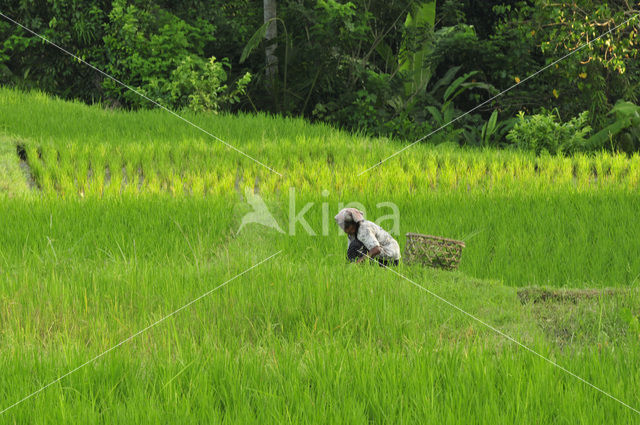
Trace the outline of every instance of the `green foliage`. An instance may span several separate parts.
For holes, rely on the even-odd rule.
[[[256,31],[251,37],[244,48],[240,57],[239,62],[244,63],[247,58],[260,44],[265,36],[267,28],[271,23],[271,21],[267,21],[261,26]]]
[[[542,53],[555,52],[561,49],[576,48],[585,43],[585,40],[594,40],[584,51],[577,54],[586,62],[594,61],[599,63],[606,69],[621,73],[625,72],[629,59],[637,58],[639,43],[637,30],[638,18],[629,13],[634,11],[629,3],[621,4],[588,0],[583,0],[573,4],[569,3],[542,8],[541,12],[545,17],[549,17],[555,25],[551,25],[545,35],[549,36],[547,40],[541,44]],[[600,33],[597,28],[611,29],[624,21],[628,21],[609,36],[596,39]],[[568,69],[579,69],[579,62],[573,61],[567,64]]]
[[[278,2],[278,33],[276,53],[280,64],[276,82],[265,82],[262,47],[265,27],[261,2],[188,0],[179,4],[165,1],[113,0],[27,2],[8,0],[2,11],[151,98],[173,108],[268,111],[326,121],[343,128],[413,141],[426,135],[446,116],[456,116],[488,99],[486,90],[465,90],[444,111],[442,95],[433,96],[433,87],[455,67],[460,75],[474,73],[472,79],[503,90],[640,12],[635,3],[587,0],[565,3],[514,0],[460,1],[365,0],[302,2]],[[503,95],[453,125],[459,144],[505,146],[501,130],[483,138],[482,128],[496,109],[505,123],[522,110],[529,116],[555,109],[565,118],[589,111],[589,124],[598,131],[614,124],[613,106],[621,99],[638,104],[640,93],[639,33],[636,19],[607,35]],[[10,23],[0,19],[0,83],[27,88],[37,87],[60,96],[124,107],[151,107],[146,101]],[[637,150],[637,145],[628,129],[603,144],[603,136],[593,141],[607,149]],[[221,67],[209,61],[215,56]]]
[[[101,97],[96,91],[99,86],[95,73],[83,64],[68,57],[30,33],[0,17],[0,84],[12,85],[28,89],[38,87],[48,92],[68,98],[80,97],[88,101]],[[104,32],[103,25],[110,6],[110,0],[93,0],[89,2],[58,0],[43,2],[28,2],[16,0],[9,0],[2,3],[2,12],[51,41],[65,48],[85,60],[100,65],[104,63],[104,47],[101,41]]]
[[[251,76],[248,72],[237,82],[234,90],[229,90],[226,84],[227,78],[227,73],[224,68],[229,66],[228,61],[217,62],[213,56],[206,63],[197,57],[187,56],[171,74],[171,78],[167,81],[165,91],[169,91],[171,95],[171,104],[180,107],[185,106],[196,112],[209,111],[218,112],[222,106],[237,103],[241,95],[245,94],[247,85],[251,82]]]
[[[465,125],[463,133],[465,144],[471,146],[496,147],[503,147],[505,144],[505,138],[508,133],[513,127],[516,121],[515,117],[503,120],[498,120],[499,114],[497,110],[494,110],[487,121],[482,124],[478,122],[474,121],[469,124]]]
[[[188,87],[184,83],[172,88],[171,77],[176,75],[180,68],[192,74],[198,70],[204,71],[204,67],[193,54],[202,52],[203,32],[213,32],[214,28],[210,25],[200,28],[192,26],[156,5],[132,4],[125,0],[115,0],[109,18],[104,39],[107,54],[117,60],[108,63],[106,72],[134,87],[143,94],[160,103],[170,107],[184,106],[185,100],[191,93],[181,93],[179,89]],[[109,79],[104,79],[103,86],[106,94],[117,102],[123,102],[128,106],[146,106],[147,101]],[[208,79],[214,81],[219,75],[208,74]],[[182,105],[171,101],[175,100],[183,100]]]
[[[229,61],[225,59],[217,63],[215,56],[206,60],[201,57],[205,44],[210,41],[215,28],[212,24],[205,23],[197,27],[152,4],[131,4],[125,0],[115,0],[111,11],[104,40],[108,55],[119,59],[107,65],[107,72],[131,86],[141,93],[165,106],[176,109],[185,107],[198,111],[218,111],[224,106],[236,104],[250,82],[250,74],[243,75],[232,90],[227,85]],[[102,84],[106,94],[113,102],[135,107],[148,106],[147,101],[109,79],[105,79]]]
[[[407,77],[408,81],[405,86],[406,95],[409,96],[425,91],[431,77],[432,71],[427,63],[427,59],[433,47],[433,32],[435,23],[436,7],[436,1],[434,0],[422,4],[413,6],[407,16],[404,24],[407,31],[403,45],[398,55],[400,61],[399,68]]]
[[[508,141],[517,148],[534,152],[539,155],[544,152],[554,154],[573,153],[587,149],[587,136],[592,129],[588,124],[588,112],[586,111],[566,123],[558,122],[557,113],[549,112],[527,116],[522,112],[518,113],[518,118],[513,128],[506,136]]]
[[[435,83],[428,93],[430,104],[425,107],[431,116],[434,127],[439,128],[445,127],[442,132],[434,135],[433,141],[441,141],[460,142],[460,135],[465,131],[461,126],[456,128],[449,124],[458,118],[463,112],[455,109],[453,101],[468,90],[475,89],[481,89],[486,90],[490,93],[495,92],[494,88],[487,84],[470,80],[478,73],[475,71],[469,72],[459,77],[455,78],[460,67],[454,67],[447,71],[445,75]]]
[[[604,148],[608,145],[612,147],[629,153],[640,150],[640,107],[631,102],[619,100],[614,106],[609,113],[611,120],[609,124],[601,130],[589,138],[587,142],[592,149]]]
[[[504,76],[504,85],[511,85],[516,77],[521,78],[566,55],[573,50],[580,48],[576,53],[546,71],[544,78],[526,82],[526,87],[520,87],[507,95],[498,102],[509,108],[535,113],[545,109],[557,108],[561,116],[574,116],[585,110],[590,111],[590,123],[596,129],[605,125],[607,113],[615,102],[622,98],[635,101],[640,93],[638,70],[640,66],[637,16],[611,33],[599,38],[603,34],[638,14],[640,10],[635,2],[605,2],[586,0],[565,3],[537,0],[529,4],[521,3],[513,6],[496,6],[503,19],[496,27],[494,38],[495,44],[508,49],[507,53],[494,58],[503,63],[500,68]]]

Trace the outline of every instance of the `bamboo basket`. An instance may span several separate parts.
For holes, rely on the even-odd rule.
[[[461,241],[434,236],[415,233],[406,233],[405,262],[410,263],[417,262],[423,265],[448,270],[452,270],[457,269],[460,261],[463,248],[465,247],[465,243]]]

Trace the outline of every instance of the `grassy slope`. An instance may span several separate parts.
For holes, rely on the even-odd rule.
[[[227,196],[127,196],[3,199],[0,208],[0,371],[1,409],[281,248],[285,251],[276,260],[263,265],[0,417],[0,423],[220,423],[364,423],[636,423],[638,416],[538,358],[508,342],[400,278],[378,268],[345,267],[340,251],[345,238],[332,231],[329,237],[310,237],[299,230],[295,238],[251,228],[255,233],[233,234],[245,209],[232,189]],[[542,276],[545,267],[555,278],[574,272],[600,282],[614,274],[602,264],[615,264],[615,255],[602,261],[587,249],[616,253],[628,262],[633,259],[619,247],[638,250],[633,240],[636,195],[625,190],[599,190],[584,193],[480,194],[422,193],[409,198],[392,190],[364,196],[353,187],[319,198],[310,186],[298,192],[298,211],[306,201],[327,202],[333,210],[340,201],[357,199],[374,211],[380,197],[396,201],[402,209],[402,232],[417,229],[461,237],[483,229],[471,239],[461,272],[447,273],[403,265],[399,271],[634,406],[640,406],[638,369],[640,360],[637,292],[630,292],[577,304],[521,305],[514,288],[469,277],[473,273],[499,277],[500,265],[508,276]],[[266,130],[300,133],[330,141],[336,152],[348,136],[295,121],[222,117],[237,132],[264,122]],[[2,109],[4,131],[46,144],[48,129],[7,119]],[[57,129],[51,119],[53,144],[96,137],[95,126]],[[287,212],[285,194],[264,193],[282,224]],[[140,129],[152,122],[162,126],[160,116],[145,111],[153,120],[131,119],[129,126]],[[323,228],[320,205],[307,216],[314,229]],[[570,253],[562,260],[539,256],[550,251]],[[97,118],[79,106],[75,116],[78,120]],[[480,250],[493,247],[493,266]],[[537,255],[542,267],[526,263]],[[632,231],[618,230],[621,219]],[[280,145],[268,142],[269,153]],[[146,137],[156,136],[152,125]]]
[[[500,279],[509,285],[594,286],[637,286],[640,282],[640,257],[636,255],[640,238],[638,190],[640,177],[640,155],[629,159],[604,154],[593,157],[541,158],[519,152],[444,150],[418,145],[362,176],[357,175],[361,170],[399,149],[401,145],[349,135],[322,125],[307,125],[302,120],[265,117],[187,115],[191,120],[286,174],[281,178],[162,111],[118,112],[55,100],[40,94],[0,89],[0,129],[26,144],[33,172],[44,196],[89,197],[136,197],[167,193],[180,197],[222,196],[258,184],[261,194],[280,215],[280,224],[286,228],[291,187],[296,188],[296,214],[307,201],[316,203],[306,216],[318,234],[343,203],[358,201],[374,219],[390,213],[389,208],[376,206],[381,202],[392,202],[400,208],[399,239],[403,245],[405,232],[434,234],[467,240],[461,270],[474,277]],[[333,251],[339,239],[334,232],[331,237],[312,242],[316,256]],[[322,203],[326,203],[330,214],[323,215]],[[112,184],[105,184],[108,167]]]
[[[3,420],[11,422],[72,423],[142,423],[223,421],[249,423],[403,422],[466,423],[561,422],[601,423],[606,420],[627,424],[636,419],[629,411],[460,314],[400,278],[376,268],[345,267],[341,259],[289,253],[263,265],[9,412]],[[2,250],[0,368],[5,372],[0,397],[10,403],[111,346],[288,244],[272,233],[230,235],[227,230],[234,217],[225,212],[223,200],[185,201],[166,199],[130,201],[60,201],[56,204],[10,202],[2,211],[6,220],[1,234],[13,236],[14,243]],[[573,312],[574,323],[538,326],[538,305],[520,305],[515,289],[453,273],[403,266],[400,272],[623,399],[637,404],[638,375],[634,365],[640,360],[637,331],[622,313],[639,311],[638,298],[623,294],[568,308],[553,320]],[[16,231],[17,222],[30,231]],[[557,342],[559,331],[570,331]]]
[[[0,131],[44,148],[42,160],[32,156],[31,161],[60,174],[75,177],[87,162],[97,162],[101,166],[117,161],[132,162],[141,168],[159,166],[181,172],[181,177],[209,176],[220,189],[232,190],[237,172],[241,173],[246,183],[252,185],[257,176],[264,193],[276,193],[294,186],[300,191],[316,194],[324,189],[334,193],[357,195],[363,192],[394,193],[419,197],[428,192],[459,193],[495,191],[501,193],[543,191],[590,191],[594,189],[612,189],[637,191],[640,180],[640,154],[628,160],[623,156],[599,155],[593,158],[582,156],[574,158],[537,158],[529,153],[489,150],[481,152],[417,145],[372,171],[359,177],[360,172],[397,151],[404,145],[386,140],[374,140],[341,132],[324,125],[309,125],[302,120],[267,116],[220,116],[184,114],[190,120],[283,174],[283,178],[267,170],[183,122],[160,110],[129,112],[113,111],[52,99],[37,93],[28,94],[0,88]]]

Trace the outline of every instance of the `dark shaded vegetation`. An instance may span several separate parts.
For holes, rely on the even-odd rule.
[[[563,61],[447,126],[453,119],[579,47],[636,15],[640,9],[631,2],[581,0],[571,3],[552,3],[545,0],[513,1],[442,0],[438,1],[391,0],[319,1],[302,0],[272,1],[278,14],[265,22],[262,0],[170,2],[166,1],[114,0],[28,2],[13,0],[6,2],[2,12],[153,99],[173,109],[187,108],[199,111],[264,111],[328,122],[342,128],[413,141],[444,127],[423,141],[429,143],[451,142],[469,146],[515,147],[555,153],[606,149],[630,152],[640,149],[640,115],[637,105],[640,92],[640,59],[638,55],[638,18],[632,20]],[[110,107],[151,108],[152,104],[3,18],[0,23],[0,84],[39,89],[62,97],[102,103]],[[553,132],[565,123],[572,127],[566,137],[547,146],[525,140],[527,135],[541,130]],[[519,134],[508,138],[520,112]],[[264,52],[272,55],[268,67]]]

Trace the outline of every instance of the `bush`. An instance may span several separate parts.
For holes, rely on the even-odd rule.
[[[178,67],[188,63],[195,56],[201,56],[206,34],[213,33],[215,28],[211,25],[206,25],[200,28],[191,25],[157,5],[140,2],[131,3],[125,0],[115,0],[108,17],[109,21],[105,26],[104,42],[106,54],[109,60],[104,71],[133,87],[150,98],[166,106],[175,108],[182,105],[173,104],[169,82]],[[103,79],[102,86],[107,97],[117,105],[122,104],[129,107],[149,106],[147,101],[109,79]]]
[[[196,56],[187,56],[172,73],[170,78],[165,84],[164,90],[170,92],[171,102],[174,107],[186,107],[195,111],[209,111],[218,112],[224,104],[230,104],[237,103],[240,95],[245,93],[246,88],[251,79],[251,74],[247,73],[236,83],[236,87],[230,90],[226,84],[227,78],[227,73],[224,68],[229,68],[228,61],[217,62],[215,57],[211,57],[207,62]]]
[[[609,147],[613,150],[618,150],[630,153],[640,150],[640,106],[628,101],[619,100],[614,106],[608,114],[610,120],[605,127],[588,139],[588,145],[594,149],[600,149]]]
[[[588,124],[589,116],[588,110],[583,112],[566,123],[558,122],[556,112],[543,111],[543,113],[525,117],[524,111],[518,114],[517,121],[513,128],[506,136],[507,141],[517,148],[533,151],[539,154],[546,152],[553,154],[568,153],[587,150],[586,136],[590,133],[591,128]]]

